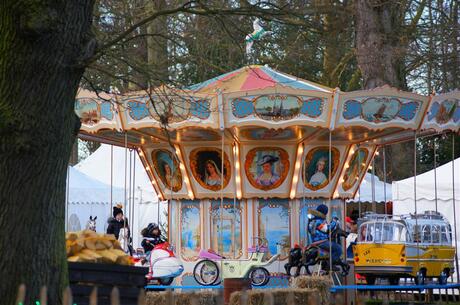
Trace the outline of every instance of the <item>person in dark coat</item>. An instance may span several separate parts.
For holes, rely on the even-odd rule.
[[[161,235],[161,232],[158,225],[155,223],[150,223],[148,226],[141,231],[141,235],[143,236],[143,241],[142,239],[141,245],[143,248],[145,253],[147,254],[154,249],[155,246],[161,243],[165,243]]]
[[[106,233],[115,235],[115,237],[118,241],[120,230],[121,229],[126,227],[128,231],[128,236],[130,235],[128,223],[127,219],[123,216],[122,206],[119,204],[113,207],[113,217],[108,218],[108,225]]]

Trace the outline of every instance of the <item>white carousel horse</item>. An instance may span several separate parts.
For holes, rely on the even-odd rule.
[[[270,31],[266,31],[263,27],[262,22],[259,18],[256,18],[253,23],[253,27],[254,31],[246,36],[245,38],[246,46],[246,53],[248,57],[250,53],[251,53],[254,42],[259,40],[263,38],[268,35],[270,35],[274,32]]]
[[[91,230],[95,232],[96,232],[96,222],[97,216],[94,217],[94,219],[91,215],[86,225],[86,230]]]

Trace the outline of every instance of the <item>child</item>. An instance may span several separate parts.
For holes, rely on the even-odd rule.
[[[147,254],[154,249],[155,246],[159,244],[164,242],[164,241],[161,236],[161,232],[158,225],[155,223],[150,223],[148,226],[141,231],[141,235],[143,236],[143,241],[142,239],[141,245],[143,248],[145,253]]]

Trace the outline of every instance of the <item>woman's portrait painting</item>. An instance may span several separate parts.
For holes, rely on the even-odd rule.
[[[273,147],[262,147],[251,149],[247,154],[245,162],[245,170],[248,180],[253,187],[262,190],[269,190],[277,188],[284,182],[289,170],[289,155],[284,149]]]
[[[334,177],[338,167],[340,158],[340,154],[337,148],[331,147],[330,151],[328,146],[322,146],[320,147],[316,147],[310,150],[307,154],[304,161],[303,176],[304,183],[305,187],[313,191],[321,189],[328,185],[332,177]],[[331,155],[332,161],[331,163],[329,159]]]
[[[165,149],[157,149],[152,152],[152,156],[153,166],[157,176],[158,176],[165,187],[175,192],[181,191],[182,187],[182,175],[179,167],[179,163],[177,157],[173,156],[171,152]]]
[[[354,153],[350,160],[348,169],[346,168],[344,176],[344,181],[342,186],[344,191],[347,191],[353,187],[359,178],[362,174],[366,167],[367,158],[369,153],[368,149],[364,148],[361,148],[354,152]]]
[[[214,191],[218,191],[227,186],[231,176],[231,169],[230,162],[226,153],[224,153],[224,158],[222,161],[222,153],[221,149],[215,148],[197,148],[190,152],[190,166],[194,177],[199,184],[204,188]]]

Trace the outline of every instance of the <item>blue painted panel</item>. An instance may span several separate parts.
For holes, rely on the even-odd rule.
[[[408,103],[402,104],[398,114],[399,117],[406,121],[409,121],[413,119],[417,113],[418,107],[418,103],[416,102],[410,102]]]
[[[138,121],[150,116],[146,103],[139,101],[134,101],[134,100],[128,102],[129,112],[130,117],[135,120]]]
[[[313,118],[318,117],[322,114],[323,108],[323,103],[324,103],[323,99],[319,98],[311,98],[313,99],[305,100],[303,101],[302,106],[300,112],[303,114]]]
[[[255,109],[254,108],[253,102],[245,99],[239,98],[232,100],[232,111],[234,116],[238,118],[243,118],[248,116],[254,113]]]
[[[190,111],[191,115],[204,120],[204,119],[208,119],[210,116],[211,111],[210,110],[210,102],[207,100],[198,100],[196,101],[192,101],[190,105]]]
[[[101,116],[107,119],[108,120],[113,120],[113,116],[112,105],[110,102],[104,102],[102,103],[101,104]]]
[[[361,114],[361,104],[359,101],[353,100],[347,100],[344,105],[343,112],[343,117],[347,120],[349,120],[360,116]]]

